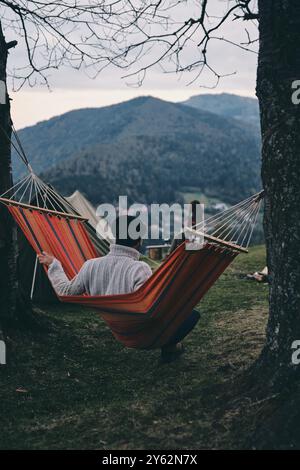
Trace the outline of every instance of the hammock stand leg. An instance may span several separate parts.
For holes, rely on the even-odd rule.
[[[33,274],[31,290],[30,294],[30,298],[32,301],[34,292],[36,278],[37,268],[38,258],[36,255],[35,261],[34,270]]]

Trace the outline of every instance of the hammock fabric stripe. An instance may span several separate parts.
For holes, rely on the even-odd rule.
[[[78,248],[85,262],[87,259],[87,258],[81,247],[81,246],[78,241],[78,239],[77,239],[71,224],[68,218],[67,220],[66,218],[68,226],[70,231],[72,235],[72,237]]]
[[[111,329],[115,338],[128,347],[147,349],[160,347],[167,343],[190,314],[192,310],[216,280],[233,260],[238,253],[236,250],[219,246],[213,243],[206,243],[202,250],[192,251],[185,250],[185,243],[182,243],[153,274],[139,290],[129,294],[102,296],[60,296],[61,301],[81,304],[96,309]],[[98,257],[82,220],[72,217],[47,213],[36,208],[25,208],[14,204],[8,206],[10,212],[24,233],[36,253],[47,251],[60,260],[69,279],[73,278],[86,260]]]

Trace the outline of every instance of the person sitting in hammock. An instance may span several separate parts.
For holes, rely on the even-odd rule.
[[[85,262],[78,273],[73,279],[69,280],[64,271],[60,261],[49,254],[44,252],[38,256],[40,263],[48,267],[48,277],[56,293],[61,296],[88,294],[93,296],[98,295],[109,295],[124,294],[133,292],[143,285],[144,283],[152,274],[151,268],[144,261],[139,261],[141,244],[142,242],[141,238],[135,239],[131,238],[128,230],[130,223],[136,219],[131,216],[121,216],[116,219],[114,229],[116,241],[115,244],[111,244],[109,253],[105,256],[89,260]],[[183,351],[183,347],[181,341],[194,327],[199,319],[199,312],[193,311],[188,319],[180,328],[169,343],[162,348],[162,360],[165,362],[170,362],[178,357]],[[127,227],[127,237],[120,237],[120,227]]]
[[[139,260],[140,255],[139,250],[141,246],[141,238],[137,239],[130,238],[127,231],[127,238],[122,238],[119,236],[120,226],[129,228],[130,223],[136,218],[129,216],[121,216],[116,219],[115,226],[116,242],[110,245],[110,252],[105,256],[89,260],[85,262],[76,276],[70,280],[67,277],[59,260],[46,253],[39,254],[39,261],[49,267],[48,272],[49,279],[54,289],[58,295],[63,296],[80,295],[85,293],[92,296],[99,295],[113,295],[130,293],[138,289],[152,274],[151,268],[144,262]]]

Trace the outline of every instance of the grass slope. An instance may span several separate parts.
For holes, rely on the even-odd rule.
[[[240,255],[207,295],[199,307],[203,315],[196,329],[186,341],[187,353],[178,361],[170,365],[160,365],[158,351],[139,351],[125,349],[112,339],[110,331],[94,313],[71,306],[37,310],[37,315],[44,325],[44,330],[35,335],[21,334],[12,338],[8,359],[15,358],[6,366],[0,367],[0,388],[1,418],[0,447],[14,449],[79,449],[137,449],[234,448],[247,446],[249,423],[239,419],[223,392],[224,386],[229,384],[256,359],[263,343],[267,314],[267,287],[244,279],[245,274],[263,267],[265,263],[264,247],[254,247],[248,255]]]

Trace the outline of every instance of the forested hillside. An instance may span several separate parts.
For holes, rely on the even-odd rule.
[[[225,93],[218,94],[202,94],[193,96],[183,103],[198,109],[205,110],[222,116],[236,119],[252,125],[255,130],[259,133],[259,109],[258,100],[254,98],[246,97]]]
[[[119,195],[127,194],[130,200],[144,203],[157,202],[169,202],[180,199],[179,193],[185,188],[196,188],[203,193],[229,203],[245,197],[260,188],[259,163],[259,136],[243,122],[180,104],[167,102],[149,97],[142,97],[108,107],[73,111],[20,131],[20,135],[34,170],[64,194],[80,189],[95,203],[104,201],[115,201]],[[14,159],[16,175],[20,175],[23,169]]]

